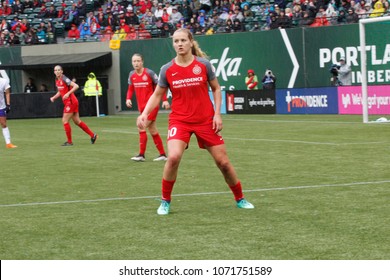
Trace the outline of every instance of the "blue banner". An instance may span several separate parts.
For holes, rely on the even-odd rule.
[[[276,102],[277,114],[338,114],[338,100],[337,87],[325,87],[321,88],[308,88],[288,89],[284,89],[276,90]]]

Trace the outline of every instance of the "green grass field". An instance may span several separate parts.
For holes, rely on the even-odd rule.
[[[236,208],[233,197],[208,153],[198,148],[194,136],[181,164],[172,202],[170,216],[157,216],[156,211],[159,204],[163,163],[151,161],[158,154],[150,137],[145,163],[131,162],[130,157],[138,153],[138,135],[135,124],[136,114],[82,119],[100,136],[95,145],[91,145],[88,136],[72,124],[75,146],[61,147],[65,137],[60,119],[8,120],[13,142],[19,148],[7,150],[1,136],[0,157],[1,166],[0,209],[0,259],[34,259],[159,260],[167,259],[190,260],[254,260],[258,259],[271,260],[390,260],[390,124],[362,124],[362,116],[316,115],[225,115],[223,133],[229,155],[242,182],[247,199],[255,205],[255,210],[244,210]],[[158,124],[161,134],[166,138],[167,114],[160,114]]]

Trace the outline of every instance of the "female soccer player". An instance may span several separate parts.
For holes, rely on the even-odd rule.
[[[17,146],[12,144],[9,129],[7,126],[7,117],[6,119],[7,114],[10,110],[10,87],[9,82],[7,79],[0,77],[0,124],[2,128],[2,132],[6,143],[6,148],[17,148]]]
[[[73,122],[77,125],[86,133],[90,136],[91,140],[91,144],[95,143],[98,136],[93,132],[89,128],[84,122],[82,122],[79,116],[79,104],[77,98],[74,93],[79,87],[78,85],[63,74],[63,70],[61,66],[57,65],[54,69],[54,73],[56,77],[56,81],[55,82],[58,90],[56,94],[49,99],[53,102],[61,96],[64,104],[64,107],[62,120],[67,139],[67,141],[61,146],[73,146],[71,127],[68,121],[72,118]]]
[[[164,168],[162,182],[162,202],[156,213],[162,215],[169,214],[172,190],[177,177],[179,165],[184,152],[188,145],[192,134],[196,135],[199,147],[207,150],[213,158],[217,166],[221,171],[227,183],[234,195],[238,208],[251,209],[255,207],[245,199],[243,195],[241,184],[227,155],[225,144],[220,132],[223,127],[220,113],[221,103],[221,94],[220,87],[213,68],[188,29],[177,29],[173,35],[173,46],[176,52],[176,57],[161,68],[158,84],[153,94],[149,100],[143,112],[137,119],[137,124],[140,129],[145,128],[148,115],[159,103],[162,96],[166,94],[168,87],[172,93],[172,111],[169,117],[168,144],[168,159]],[[213,106],[208,93],[209,84],[213,93],[215,106]]]
[[[151,70],[143,66],[144,61],[142,55],[137,53],[132,56],[132,65],[134,69],[129,73],[128,84],[128,88],[126,102],[126,106],[130,108],[132,107],[132,103],[131,99],[135,91],[139,112],[142,113],[150,96],[152,95],[158,81],[158,76]],[[155,161],[166,161],[167,159],[162,140],[157,129],[156,122],[159,107],[158,105],[153,110],[148,117],[146,125],[153,139],[155,145],[159,152],[159,156],[153,160]],[[139,129],[139,155],[130,158],[135,161],[145,161],[145,154],[147,143],[147,138],[146,129]],[[163,102],[162,106],[167,110],[170,106],[165,94],[163,97]]]

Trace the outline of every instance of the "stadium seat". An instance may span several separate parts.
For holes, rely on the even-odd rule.
[[[55,36],[56,38],[60,37],[64,37],[65,30],[65,26],[64,23],[61,23],[59,22],[54,25],[55,31]]]
[[[33,13],[34,9],[32,8],[25,8],[23,12],[26,14],[30,14]]]

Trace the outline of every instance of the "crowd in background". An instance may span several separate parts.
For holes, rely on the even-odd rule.
[[[217,33],[248,32],[285,28],[302,27],[313,27],[356,23],[362,18],[386,16],[390,15],[389,0],[174,0],[119,0],[115,1],[93,0],[60,0],[56,1],[42,0],[5,0],[0,3],[0,46],[25,45],[52,43],[59,42],[61,37],[66,42],[91,40],[102,41],[114,39],[122,40],[145,39],[156,37],[170,37],[177,28],[187,28],[195,35],[209,35]]]

